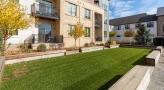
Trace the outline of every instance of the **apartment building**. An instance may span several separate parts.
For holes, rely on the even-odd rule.
[[[145,13],[142,14],[141,14],[125,17],[119,18],[110,20],[109,23],[110,21],[110,29],[116,31],[117,33],[117,37],[124,37],[124,32],[127,30],[131,30],[135,31],[133,30],[137,30],[139,29],[139,25],[143,25],[143,24],[148,27],[146,28],[150,30],[150,33],[152,37],[156,37],[157,35],[157,19],[156,15],[148,15]]]
[[[40,43],[64,43],[66,48],[67,47],[71,47],[75,45],[74,43],[74,39],[70,34],[70,30],[74,28],[76,23],[80,21],[83,25],[86,31],[86,35],[80,38],[80,46],[82,46],[86,43],[94,42],[97,43],[104,43],[104,18],[104,8],[94,4],[92,0],[42,0],[28,0],[30,1],[23,0],[19,0],[19,3],[24,6],[28,8],[27,9],[26,15],[27,13],[29,17],[34,17],[38,21],[34,25],[26,30],[17,30],[19,31],[15,33],[15,35],[10,38],[7,42],[12,44],[29,43],[37,44]],[[77,42],[79,42],[78,39]]]
[[[101,6],[104,10],[104,41],[107,42],[105,41],[109,40],[109,0],[94,0],[94,3],[99,6]],[[93,0],[91,0],[91,1],[92,1]]]
[[[135,15],[124,17],[113,19],[109,21],[109,27],[110,27],[109,31],[113,30],[116,31],[117,31],[117,37],[124,37],[124,33],[125,31],[130,29],[133,30],[137,30],[142,23],[142,25],[144,24],[147,28],[148,29],[150,30],[150,34],[152,37],[163,36],[164,36],[164,7],[160,7],[157,9],[157,13],[153,15],[149,15],[145,13],[141,14]]]

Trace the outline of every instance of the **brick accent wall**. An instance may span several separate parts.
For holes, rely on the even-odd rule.
[[[160,16],[158,17],[157,26],[158,24],[157,35],[159,36],[163,36],[164,34],[164,16]]]

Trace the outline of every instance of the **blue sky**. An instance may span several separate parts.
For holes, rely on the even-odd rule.
[[[122,17],[133,15],[143,13],[151,14],[155,14],[157,10],[158,7],[164,7],[164,0],[110,0],[110,19],[112,19]]]

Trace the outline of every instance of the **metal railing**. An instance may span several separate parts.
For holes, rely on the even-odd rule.
[[[59,10],[55,9],[55,7],[51,5],[47,5],[42,3],[34,3],[32,6],[32,15],[40,17],[42,17],[47,18],[45,17],[55,19],[59,19]]]
[[[95,21],[95,26],[97,26],[101,27],[102,25],[102,21],[96,20]]]
[[[52,37],[54,36],[45,37],[47,36],[45,35],[31,34],[33,35],[31,35],[26,39],[23,41],[26,43],[33,43],[31,44],[40,43],[63,43],[63,35],[57,36]]]

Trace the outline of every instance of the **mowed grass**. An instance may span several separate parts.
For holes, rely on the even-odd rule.
[[[136,65],[144,65],[145,63],[145,55],[146,55],[152,50],[148,49],[126,48],[119,48],[115,49],[111,49],[107,50],[84,53],[66,56],[61,57],[51,58],[35,61],[22,63],[18,64],[10,65],[5,66],[3,79],[3,83],[1,85],[1,90],[95,90],[100,89],[98,90],[103,90],[107,89],[112,85],[123,75],[133,67]]]

